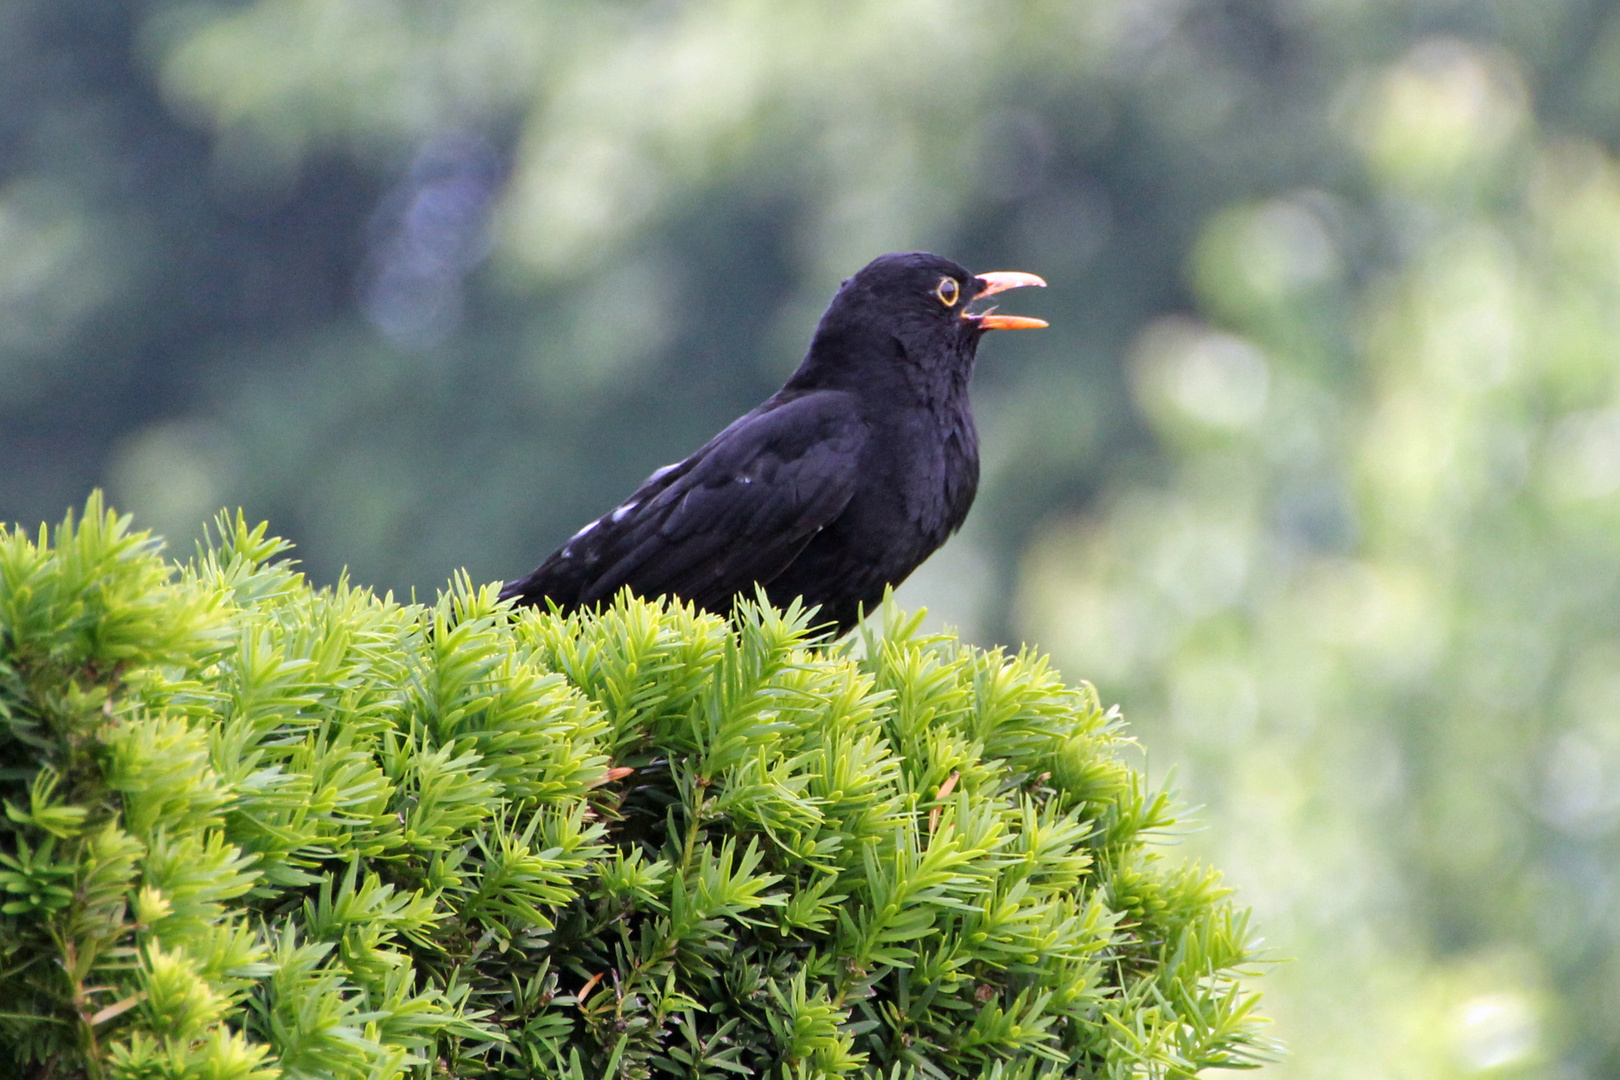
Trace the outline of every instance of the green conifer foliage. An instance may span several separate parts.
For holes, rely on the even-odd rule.
[[[733,621],[624,597],[598,616],[514,615],[464,578],[432,605],[404,604],[346,584],[314,591],[282,556],[287,545],[237,518],[221,518],[214,543],[182,568],[96,498],[53,533],[0,532],[0,1074],[105,1080],[386,1080],[393,1077],[1167,1077],[1256,1062],[1268,1054],[1245,975],[1255,944],[1211,870],[1164,860],[1151,841],[1177,824],[1172,804],[1119,759],[1127,739],[1088,687],[1066,687],[1039,657],[970,650],[890,609],[877,630],[842,645],[815,641],[804,613],[746,606]]]

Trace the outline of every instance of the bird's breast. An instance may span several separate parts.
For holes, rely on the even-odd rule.
[[[925,557],[963,523],[976,491],[979,467],[977,439],[970,416],[961,410],[948,410],[942,414],[932,409],[917,409],[905,415],[902,421],[877,428],[866,448],[870,467],[863,472],[874,481],[863,492],[865,505],[859,508],[873,526],[889,535],[914,536],[920,552],[907,554],[919,559]]]

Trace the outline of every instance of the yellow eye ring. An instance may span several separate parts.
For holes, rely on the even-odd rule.
[[[947,307],[953,307],[959,299],[960,289],[958,282],[952,277],[947,276],[941,279],[934,292],[937,298]]]

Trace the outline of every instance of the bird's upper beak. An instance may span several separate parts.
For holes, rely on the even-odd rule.
[[[1011,271],[980,273],[975,279],[981,286],[972,299],[976,301],[1012,288],[1031,286],[1046,287],[1046,282],[1038,276],[1030,273]],[[1044,328],[1050,325],[1044,320],[1036,318],[999,314],[993,308],[982,313],[964,312],[962,317],[973,321],[979,329],[1023,329]]]

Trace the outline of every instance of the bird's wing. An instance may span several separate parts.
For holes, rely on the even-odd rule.
[[[734,422],[686,461],[657,473],[622,505],[579,532],[526,579],[509,584],[502,593],[533,604],[550,598],[566,608],[610,598],[625,586],[641,596],[675,595],[710,610],[727,610],[732,597],[779,575],[815,533],[843,511],[855,488],[856,465],[868,432],[848,394],[822,391],[771,402]]]

